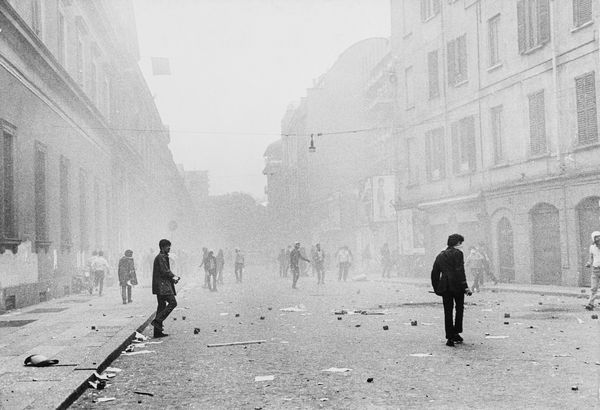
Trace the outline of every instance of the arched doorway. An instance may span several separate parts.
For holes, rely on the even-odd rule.
[[[514,251],[513,230],[510,222],[507,217],[502,217],[497,224],[497,242],[498,258],[499,280],[502,282],[514,282],[515,278],[514,261]]]
[[[589,247],[591,243],[591,234],[593,231],[600,230],[600,197],[588,197],[581,201],[576,207],[578,221],[579,243],[579,286],[590,286],[590,270],[584,266],[589,256]]]
[[[535,206],[530,212],[530,218],[532,226],[533,271],[532,282],[536,284],[546,284],[561,285],[562,270],[560,242],[559,213],[557,208],[547,203],[542,203]]]

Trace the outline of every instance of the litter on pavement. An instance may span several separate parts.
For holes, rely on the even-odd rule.
[[[509,337],[510,336],[502,335],[488,335],[484,337],[487,339],[504,339]]]
[[[134,340],[137,341],[145,341],[149,339],[148,337],[136,331],[135,333]]]
[[[153,393],[141,391],[134,391],[134,394],[150,396],[153,397],[154,395]]]
[[[323,369],[322,371],[327,372],[340,373],[344,372],[348,372],[352,370],[353,369],[347,368],[343,368],[331,367],[327,369]]]
[[[155,351],[147,350],[140,350],[142,351],[124,352],[126,351],[122,352],[123,357],[124,356],[131,356],[135,355],[144,354],[155,353]]]
[[[207,347],[216,347],[231,346],[240,345],[257,344],[266,343],[266,340],[251,340],[251,341],[231,342],[220,343],[212,344],[208,344]]]
[[[26,366],[41,367],[45,367],[55,365],[59,363],[59,360],[55,359],[49,359],[45,356],[39,354],[35,354],[28,357],[24,360],[24,365]]]
[[[95,402],[98,403],[113,401],[117,400],[116,399],[115,397],[103,397],[95,399]]]
[[[412,353],[414,354],[410,354],[410,356],[415,357],[431,357],[434,355],[430,353]]]
[[[255,376],[254,382],[270,381],[274,380],[274,375],[268,375],[264,376]]]
[[[220,312],[220,316],[226,316],[230,314],[226,312],[225,312],[221,313]]]
[[[306,307],[304,305],[300,304],[292,307],[289,307],[280,309],[280,311],[287,312],[302,312],[306,311]]]
[[[114,367],[109,367],[105,369],[106,372],[117,373],[121,372],[122,370],[122,369]]]

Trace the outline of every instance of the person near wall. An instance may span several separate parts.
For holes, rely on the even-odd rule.
[[[138,284],[132,250],[126,250],[124,254],[120,259],[118,265],[118,277],[121,288],[122,304],[132,303],[132,286],[133,286]]]
[[[451,234],[447,240],[447,248],[438,254],[433,265],[431,273],[431,282],[435,294],[443,298],[446,345],[453,346],[457,343],[462,343],[463,339],[460,335],[463,331],[464,296],[472,294],[467,283],[464,267],[464,259],[461,248],[465,238],[459,234]],[[457,313],[453,319],[453,310]]]
[[[591,277],[591,292],[590,297],[586,306],[584,307],[588,310],[593,310],[594,308],[595,300],[600,297],[598,293],[598,289],[600,285],[600,231],[595,231],[591,234],[593,243],[590,245],[589,252],[589,259],[585,267],[592,268]]]
[[[352,254],[347,246],[342,246],[337,253],[337,258],[338,266],[339,270],[338,281],[346,281],[347,279],[350,267],[352,264],[353,258]]]
[[[152,291],[157,297],[157,309],[155,317],[150,324],[154,327],[154,338],[169,336],[164,331],[164,327],[163,322],[175,308],[177,306],[175,285],[181,279],[172,272],[170,266],[169,253],[171,249],[171,241],[162,238],[159,242],[160,253],[154,258],[152,281]]]

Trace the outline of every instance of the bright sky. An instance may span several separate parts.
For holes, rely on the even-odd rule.
[[[266,179],[262,173],[264,163],[263,154],[268,144],[278,139],[281,119],[288,105],[303,96],[314,79],[326,72],[345,49],[360,40],[371,37],[388,37],[390,30],[389,0],[135,0],[142,68],[153,92],[163,120],[171,129],[171,147],[176,163],[183,163],[186,169],[209,169],[211,196],[234,191],[250,193],[258,199],[263,198]],[[169,57],[172,76],[151,76],[148,56]]]

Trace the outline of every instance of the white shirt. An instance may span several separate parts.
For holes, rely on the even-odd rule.
[[[596,244],[592,244],[590,247],[590,252],[593,256],[592,266],[596,268],[600,268],[600,249]]]

